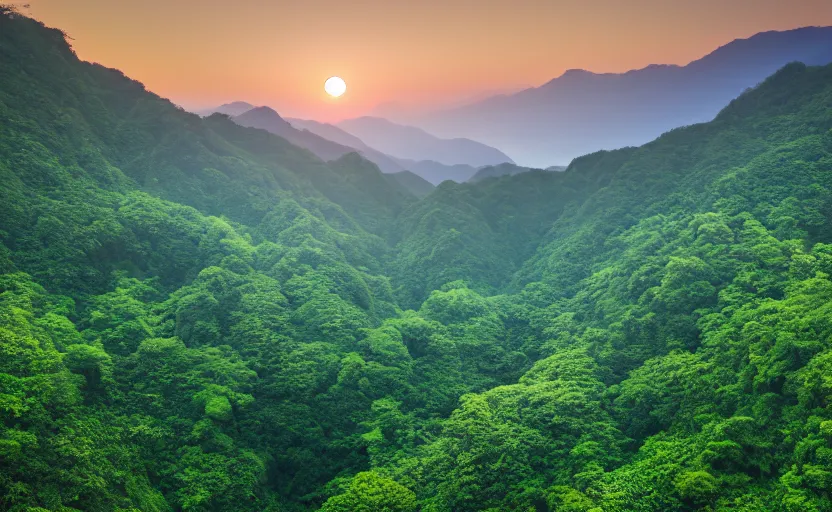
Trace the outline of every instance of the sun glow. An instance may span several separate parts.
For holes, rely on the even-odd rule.
[[[324,87],[325,91],[332,97],[339,97],[345,93],[346,89],[346,84],[344,80],[336,76],[332,76],[325,81]]]

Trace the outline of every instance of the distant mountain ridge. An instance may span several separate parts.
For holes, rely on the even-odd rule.
[[[207,109],[197,112],[200,116],[207,117],[214,114],[221,114],[229,116],[234,122],[242,126],[262,129],[279,136],[298,146],[307,149],[325,161],[335,160],[349,153],[363,149],[363,144],[360,140],[353,138],[359,144],[342,144],[332,138],[324,137],[289,122],[281,116],[272,108],[265,106],[258,107],[244,101],[235,101],[211,109]],[[397,172],[403,170],[397,164],[391,162],[394,168],[382,172]]]
[[[357,137],[373,148],[395,157],[412,160],[430,160],[449,165],[463,164],[477,167],[485,165],[494,165],[507,162],[514,163],[512,159],[500,150],[477,141],[459,137],[447,139],[437,137],[417,127],[401,125],[381,118],[365,116],[339,122],[336,126]]]
[[[466,164],[450,165],[427,159],[414,159],[398,158],[384,153],[366,144],[361,139],[334,125],[310,120],[296,119],[287,119],[296,128],[307,130],[334,142],[352,147],[369,160],[377,164],[384,173],[399,173],[403,171],[409,171],[433,185],[437,185],[443,181],[450,180],[461,183],[466,181],[477,172],[477,167]]]
[[[395,160],[406,169],[420,176],[431,183],[437,185],[445,181],[450,180],[459,183],[465,182],[477,172],[478,168],[470,165],[464,164],[449,165],[431,160],[421,160],[397,159]]]
[[[227,103],[215,108],[202,110],[195,113],[205,117],[215,113],[219,113],[234,117],[235,116],[240,115],[250,110],[255,108],[255,106],[247,102],[241,101],[234,101],[236,102]]]
[[[832,62],[832,27],[807,27],[788,31],[759,33],[747,39],[737,39],[686,65],[654,65],[620,74],[598,74],[583,70],[571,70],[539,87],[524,90],[515,94],[497,96],[463,107],[431,114],[409,122],[439,136],[456,136],[469,137],[505,150],[523,165],[543,167],[568,164],[574,157],[601,149],[611,149],[642,144],[673,128],[710,120],[734,98],[789,62],[800,61],[810,65],[820,65]]]
[[[555,172],[561,172],[566,170],[566,166],[552,166],[542,169],[520,166],[513,164],[506,163],[494,166],[487,166],[479,168],[473,176],[466,181],[469,183],[475,183],[490,178],[495,178],[505,176],[511,176],[532,171]]]
[[[367,145],[360,139],[336,126],[311,120],[295,119],[285,119],[273,109],[266,106],[256,107],[244,101],[237,101],[211,109],[201,111],[200,115],[207,116],[217,113],[229,116],[235,123],[246,127],[262,129],[279,136],[297,146],[307,149],[324,161],[337,160],[350,153],[357,153],[376,165],[383,173],[400,175],[393,181],[398,185],[404,184],[406,188],[412,188],[417,196],[429,192],[428,188],[447,180],[463,183],[477,172],[477,167],[463,164],[449,165],[429,160],[411,160],[390,156]],[[243,112],[230,116],[229,112]],[[406,176],[412,173],[413,177]]]
[[[295,145],[308,149],[317,156],[326,161],[335,160],[351,152],[355,152],[355,148],[338,144],[308,131],[297,129],[284,119],[273,109],[264,106],[254,108],[231,118],[234,122],[240,125],[253,128],[260,128],[282,137]]]
[[[291,125],[300,130],[305,130],[338,144],[353,148],[369,160],[375,162],[383,173],[397,173],[406,170],[396,159],[377,150],[365,144],[362,140],[331,124],[310,120],[291,118],[285,120],[287,120]]]
[[[477,171],[467,182],[472,183],[490,178],[513,175],[534,170],[542,170],[506,163],[494,166],[486,166],[479,169]]]

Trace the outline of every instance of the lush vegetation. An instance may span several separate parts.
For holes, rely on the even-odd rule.
[[[831,511],[832,495],[832,69],[792,64],[733,102],[711,123],[674,130],[644,147],[586,155],[562,173],[536,171],[460,185],[446,182],[421,200],[354,153],[329,164],[265,131],[242,128],[219,114],[205,119],[184,112],[111,69],[78,61],[61,33],[1,8],[0,21],[0,509],[18,511],[458,511]]]

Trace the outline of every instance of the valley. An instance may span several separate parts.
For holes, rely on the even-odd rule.
[[[531,168],[486,142],[410,132],[413,126],[383,124],[381,131],[408,130],[394,142],[355,125],[285,118],[269,107],[240,102],[194,115],[117,70],[79,59],[64,32],[0,5],[0,509],[14,511],[447,512],[828,511],[832,505],[832,64],[786,62],[724,102],[706,122],[662,130],[642,145],[595,151]]]

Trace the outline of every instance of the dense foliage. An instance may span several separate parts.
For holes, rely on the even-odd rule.
[[[113,70],[77,60],[61,33],[0,7],[0,509],[19,511],[432,511],[831,511],[832,478],[832,69],[792,64],[733,102],[711,123],[674,130],[644,147],[586,155],[562,173],[536,171],[466,184],[445,183],[420,200],[354,153],[329,164],[267,132],[237,126],[221,114],[204,119],[184,112]]]

